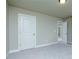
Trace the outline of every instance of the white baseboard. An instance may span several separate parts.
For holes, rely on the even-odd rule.
[[[21,51],[22,50],[16,49],[18,50],[13,50],[9,51],[9,54]]]
[[[47,46],[59,43],[57,42],[54,42],[45,44],[39,45],[37,45],[36,48],[41,47]]]
[[[59,43],[57,42],[51,42],[53,43],[49,43],[40,45],[36,45],[35,49],[36,48],[47,46]],[[23,50],[19,49],[21,50],[18,49],[16,50],[11,50],[9,53],[9,54],[14,53],[21,51]]]

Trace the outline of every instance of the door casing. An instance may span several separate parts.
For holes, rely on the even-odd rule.
[[[21,50],[33,48],[37,47],[36,46],[36,16],[26,15],[28,14],[23,14],[19,13],[18,16],[18,49]],[[33,25],[34,23],[35,27],[34,26],[35,29],[32,35],[34,36],[34,46],[33,47],[25,48],[27,47],[23,48],[21,42],[22,38],[21,40],[22,36],[21,34],[22,32],[21,33],[22,28],[19,28],[23,26],[21,25],[23,21],[22,18],[23,17],[32,17],[32,18],[34,21]],[[29,44],[28,46],[30,46]]]

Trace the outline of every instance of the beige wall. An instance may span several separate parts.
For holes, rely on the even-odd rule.
[[[55,17],[51,17],[46,15],[39,15],[41,16],[37,16],[37,20],[36,23],[37,21],[36,28],[37,32],[36,30],[37,36],[37,45],[50,43],[55,42],[57,42],[57,22],[59,19]]]
[[[10,44],[9,42],[10,48],[10,50],[16,50],[18,47],[18,21],[17,17],[18,19],[17,14],[20,13],[31,15],[36,16],[36,44],[38,45],[50,43],[55,42],[57,42],[57,21],[63,21],[59,18],[58,18],[50,16],[35,12],[29,11],[22,9],[10,6],[9,7],[9,36]]]
[[[72,43],[72,18],[71,17],[67,19],[67,41],[68,43]]]

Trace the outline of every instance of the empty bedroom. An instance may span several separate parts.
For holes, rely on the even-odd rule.
[[[72,0],[7,0],[6,5],[7,3],[6,8],[6,59],[72,59]]]

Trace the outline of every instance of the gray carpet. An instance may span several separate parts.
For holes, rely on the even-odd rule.
[[[9,55],[8,59],[72,59],[72,46],[67,44],[59,43],[57,44],[48,46],[39,48],[32,49],[26,50],[20,52],[14,53]]]

